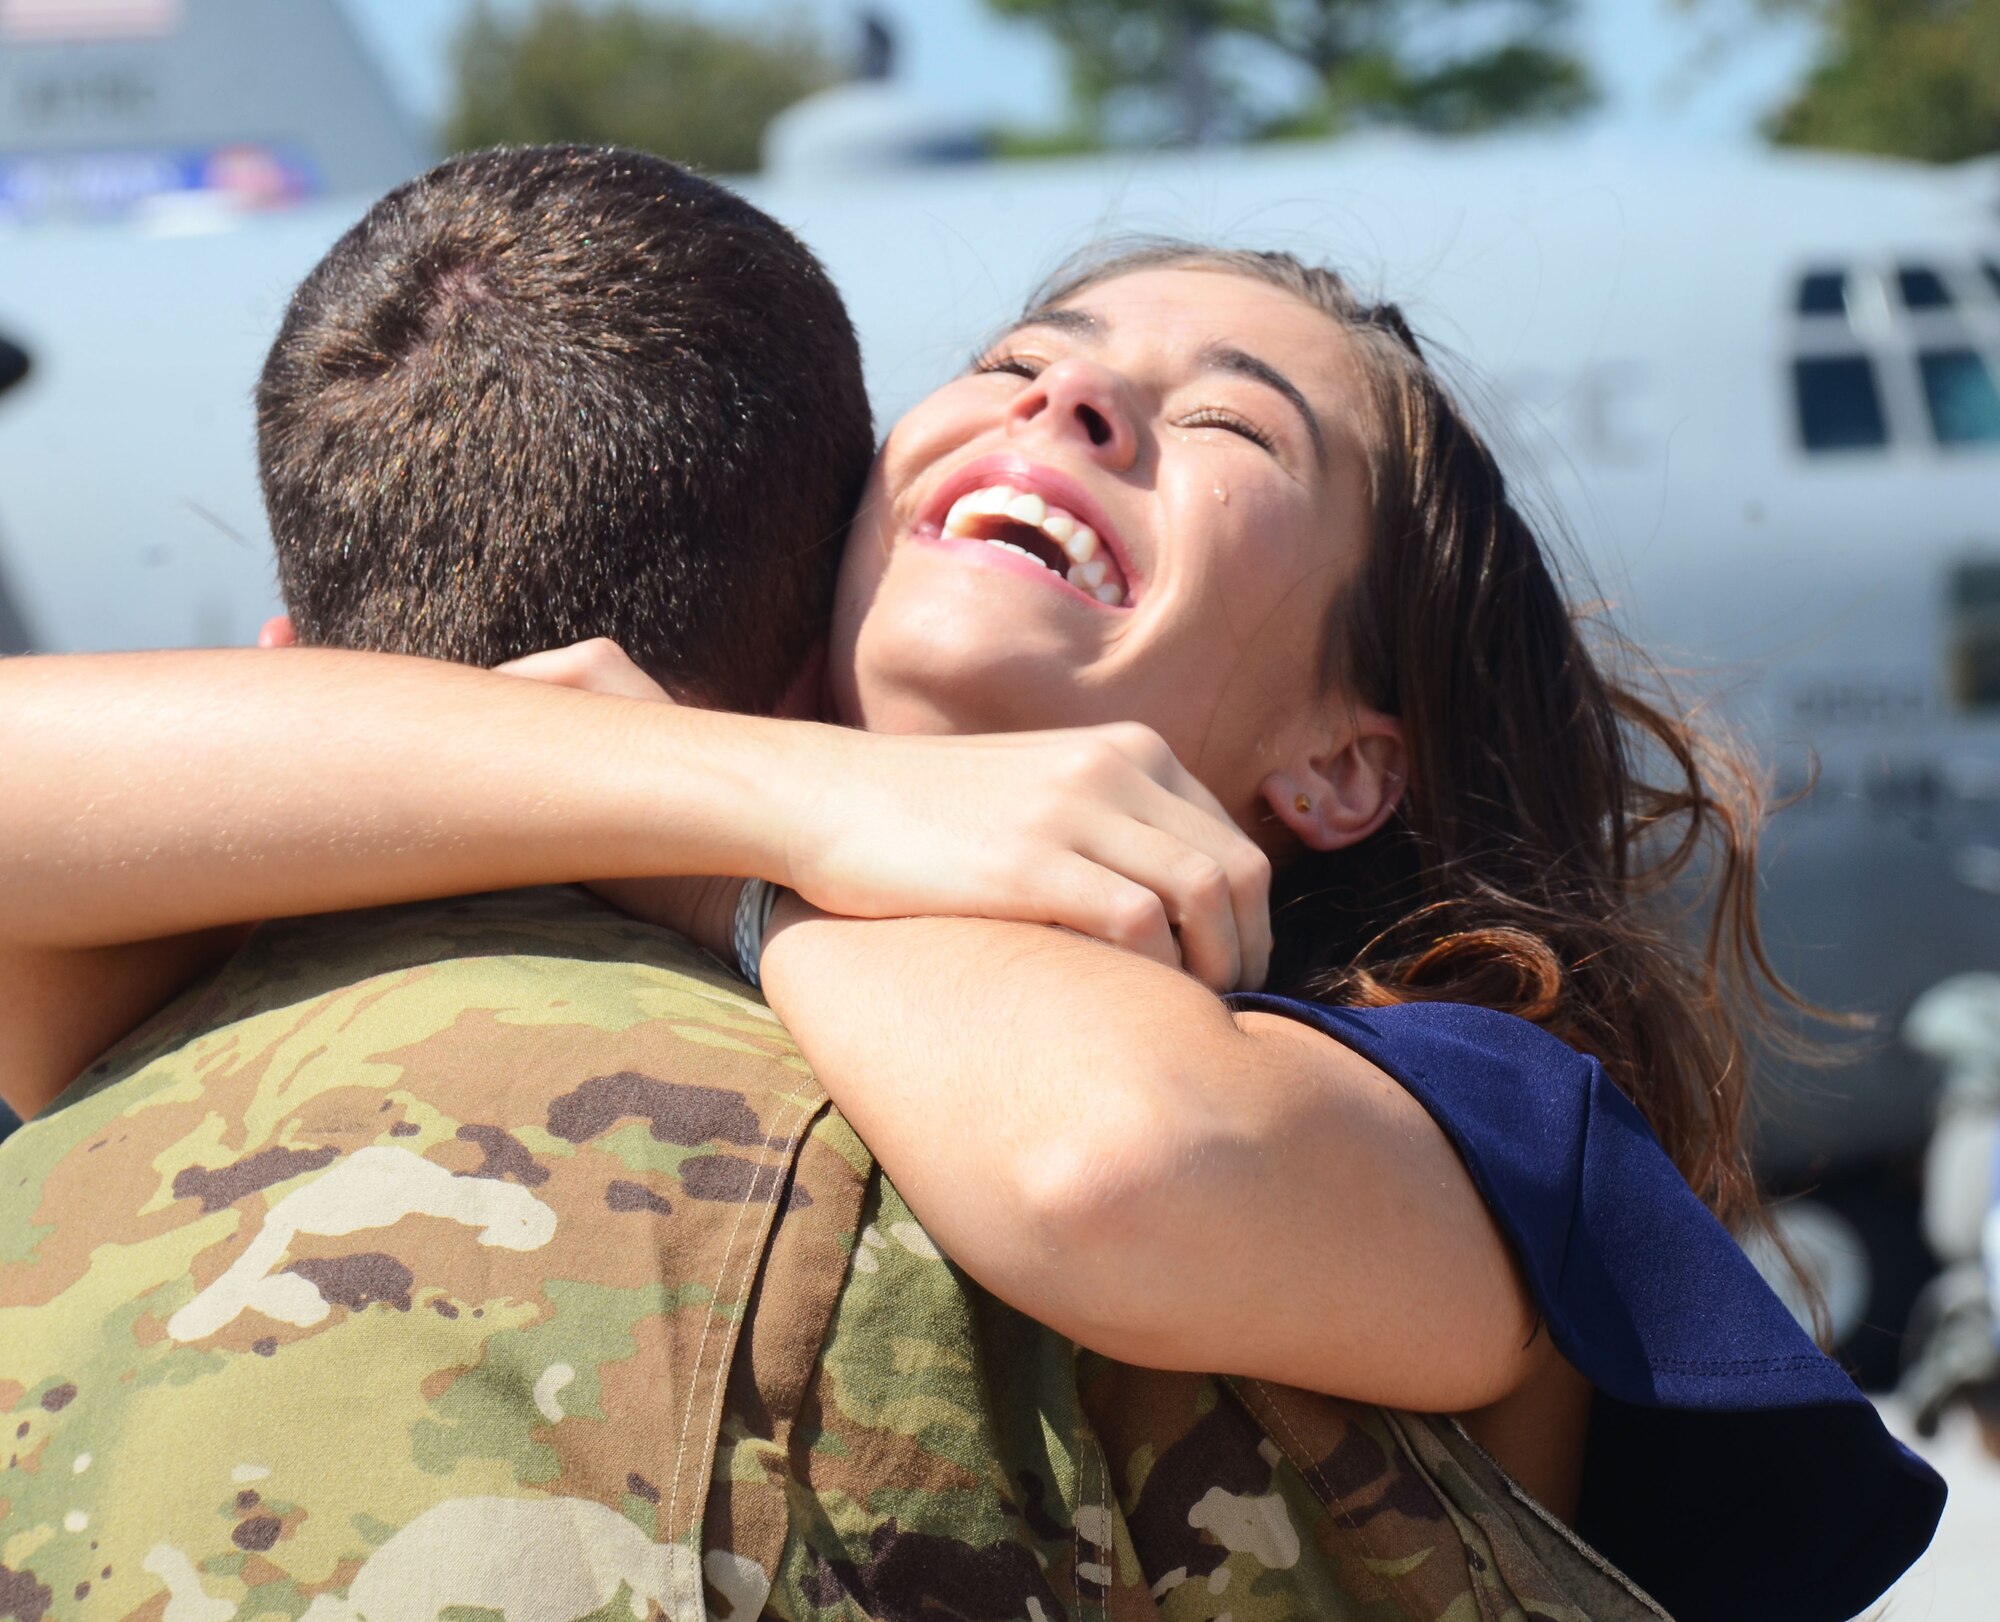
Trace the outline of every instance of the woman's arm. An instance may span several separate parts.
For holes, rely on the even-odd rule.
[[[719,751],[701,714],[583,695],[428,661],[287,650],[5,660],[0,672],[0,969],[9,999],[0,1045],[0,1095],[25,1117],[46,1106],[83,1067],[230,949],[241,921],[634,869],[656,835],[715,856],[734,853],[729,828],[754,837],[754,819],[719,816],[718,805],[739,791],[726,770],[756,770],[757,726],[745,723]],[[671,758],[678,794],[662,792],[644,765]]]
[[[302,649],[18,659],[0,663],[0,732],[9,769],[0,785],[0,944],[83,949],[254,919],[607,874],[686,870],[662,865],[672,855],[721,870],[769,866],[781,763],[769,723],[585,694],[430,661]]]
[[[1264,859],[1152,735],[1134,727],[982,739],[877,738],[826,725],[721,714],[580,691],[424,660],[290,648],[286,650],[9,659],[0,676],[0,943],[18,991],[0,1064],[0,1094],[32,1110],[69,1079],[63,1066],[99,1051],[114,1006],[137,1017],[175,990],[203,950],[161,946],[91,959],[78,954],[262,918],[573,879],[718,872],[773,877],[846,914],[977,913],[1059,922],[1188,966],[1220,985],[1258,982],[1268,951]]]
[[[1001,1298],[1098,1351],[1141,1365],[1241,1373],[1396,1406],[1443,1411],[1473,1409],[1512,1393],[1551,1354],[1505,1244],[1447,1139],[1397,1083],[1323,1035],[1277,1016],[1234,1013],[1189,976],[1069,934],[1020,924],[943,919],[872,922],[830,918],[790,898],[782,900],[761,966],[767,996],[830,1091],[944,1250]]]
[[[0,948],[0,986],[5,986],[10,1010],[0,1022],[0,1097],[24,1119],[39,1113],[90,1063],[240,945],[248,928],[233,926],[165,939],[78,950]]]
[[[425,660],[299,649],[18,659],[0,665],[0,945],[75,948],[123,943],[251,919],[581,878],[714,873],[771,877],[844,914],[966,913],[1057,921],[1175,961],[1175,929],[1192,968],[1222,986],[1259,980],[1268,946],[1264,859],[1154,736],[1137,726],[979,738],[903,738],[593,694]]]

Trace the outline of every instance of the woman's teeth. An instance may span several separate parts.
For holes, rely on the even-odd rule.
[[[1065,578],[1075,588],[1110,606],[1123,605],[1127,594],[1122,582],[1112,578],[1112,567],[1095,530],[1063,510],[1049,505],[1040,495],[999,484],[968,493],[953,504],[941,527],[947,537],[981,540],[1053,568],[1047,561],[1022,546],[982,532],[995,518],[1036,529],[1054,543],[1071,562]]]

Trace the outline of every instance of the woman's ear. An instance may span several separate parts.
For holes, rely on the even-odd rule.
[[[1394,717],[1358,710],[1343,738],[1266,777],[1260,792],[1276,818],[1310,850],[1329,851],[1348,847],[1370,836],[1387,820],[1403,797],[1408,781],[1408,756],[1401,725]]]

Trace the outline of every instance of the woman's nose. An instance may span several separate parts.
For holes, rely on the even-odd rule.
[[[1048,365],[1014,398],[1009,411],[1009,431],[1031,428],[1080,444],[1097,460],[1122,471],[1137,459],[1137,433],[1117,375],[1087,358],[1072,356]]]

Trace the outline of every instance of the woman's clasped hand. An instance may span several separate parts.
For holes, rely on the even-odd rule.
[[[773,875],[821,910],[853,917],[970,916],[1058,925],[1188,971],[1217,992],[1261,987],[1270,960],[1269,859],[1151,729],[1138,723],[1110,723],[1060,732],[961,737],[892,737],[819,727],[799,727],[790,770],[772,784],[762,811],[779,813],[772,850]],[[496,667],[510,674],[604,695],[672,700],[613,643],[594,639]],[[662,887],[655,909],[688,891]],[[643,886],[615,892],[637,907]]]

